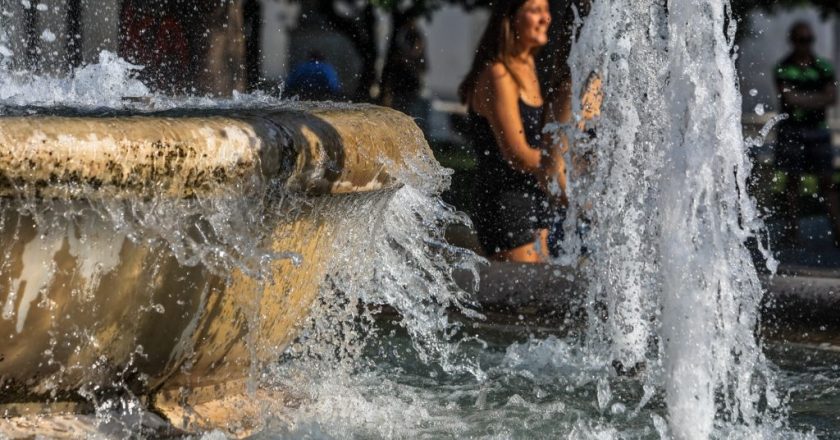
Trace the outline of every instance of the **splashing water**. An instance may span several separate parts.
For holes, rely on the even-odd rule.
[[[758,306],[763,292],[745,242],[762,227],[753,201],[746,192],[750,165],[741,129],[741,99],[737,89],[733,52],[735,23],[727,0],[680,1],[595,1],[570,57],[576,90],[580,90],[592,71],[603,77],[604,102],[600,119],[594,123],[598,139],[579,142],[579,155],[588,158],[589,168],[576,171],[571,186],[573,205],[567,230],[577,217],[587,218],[592,227],[586,246],[592,250],[584,269],[589,282],[590,345],[596,350],[607,347],[618,368],[645,367],[647,380],[665,388],[669,431],[675,438],[706,438],[760,430],[780,412],[770,373],[754,333],[758,324]],[[574,238],[568,243],[571,253],[580,248],[582,242]]]
[[[124,97],[143,97],[151,94],[148,88],[132,76],[142,67],[130,64],[110,52],[104,51],[100,53],[98,63],[85,66],[76,70],[70,78],[58,78],[47,76],[34,76],[28,72],[8,72],[0,77],[0,101],[6,105],[29,106],[107,107],[120,107],[124,102]]]
[[[397,310],[424,362],[438,362],[448,371],[466,371],[475,376],[482,374],[477,366],[459,355],[455,345],[449,343],[460,327],[448,318],[448,309],[460,309],[473,316],[467,296],[452,280],[453,270],[474,271],[480,257],[446,243],[442,233],[451,222],[466,222],[465,217],[441,202],[437,195],[449,185],[449,173],[429,156],[402,157],[404,174],[395,176],[404,186],[361,195],[333,197],[334,204],[313,201],[284,187],[281,182],[266,181],[257,177],[230,188],[220,188],[214,195],[175,200],[165,197],[109,199],[109,195],[94,188],[73,188],[73,195],[84,196],[82,201],[44,200],[27,193],[0,201],[0,219],[9,251],[22,240],[27,243],[30,270],[11,282],[14,289],[2,306],[4,319],[14,321],[19,329],[26,325],[28,311],[12,307],[20,296],[34,308],[37,297],[47,305],[46,288],[68,277],[81,286],[73,294],[92,296],[102,278],[112,272],[126,246],[149,247],[152,254],[171,255],[187,271],[206,271],[226,280],[235,269],[255,279],[259,287],[273,284],[268,266],[276,260],[300,258],[264,246],[276,221],[294,222],[298,213],[318,207],[318,214],[338,224],[319,299],[297,342],[289,349],[289,356],[316,359],[311,365],[332,369],[331,357],[337,354],[341,365],[352,371],[360,351],[374,334],[366,312],[360,315],[359,308],[385,306]],[[135,66],[105,51],[97,63],[81,67],[61,78],[12,70],[11,54],[0,52],[0,116],[50,112],[53,107],[67,113],[118,109],[145,112],[176,108],[188,115],[191,109],[222,108],[283,110],[299,106],[265,94],[238,95],[226,100],[197,97],[169,97],[156,95],[134,77],[141,66]],[[136,401],[121,402],[122,397],[102,398],[100,390],[83,389],[80,394],[96,405],[98,419],[110,420],[111,411],[138,406]],[[143,263],[141,285],[148,286],[146,309],[163,311],[163,304],[152,302],[159,262],[151,260]],[[60,280],[49,265],[66,246],[78,262],[75,268],[62,268]],[[259,294],[254,291],[251,305],[243,304],[251,329],[260,327]],[[85,329],[79,329],[69,336],[69,341],[85,341]],[[95,350],[99,341],[80,342],[77,350]],[[251,379],[257,383],[267,380],[260,370],[252,370]],[[111,387],[129,392],[132,388],[116,379]],[[101,240],[103,230],[116,231],[108,240]],[[5,36],[0,25],[0,51],[4,49]],[[11,258],[7,253],[0,263],[8,265]],[[138,345],[138,358],[143,358],[143,347]],[[189,353],[189,346],[178,348]],[[345,107],[327,103],[322,106]]]
[[[406,158],[410,172],[396,177],[406,185],[392,192],[374,192],[351,201],[353,214],[339,220],[343,238],[335,242],[326,282],[313,312],[282,361],[253,372],[252,380],[297,394],[301,401],[272,415],[263,435],[297,438],[424,437],[529,438],[538,435],[569,438],[653,438],[774,437],[782,434],[785,409],[774,389],[772,376],[754,335],[761,289],[744,244],[761,226],[745,188],[749,166],[740,129],[740,102],[731,58],[733,24],[725,1],[711,0],[666,5],[663,1],[599,0],[584,24],[570,60],[577,91],[592,71],[603,75],[605,100],[594,141],[581,140],[578,150],[591,167],[573,174],[569,231],[576,218],[586,218],[592,228],[585,244],[573,233],[567,246],[575,252],[584,244],[590,251],[582,270],[589,282],[589,328],[586,348],[551,337],[502,337],[497,344],[461,337],[465,327],[449,318],[449,308],[474,317],[469,298],[452,281],[453,270],[475,271],[477,256],[444,243],[443,232],[448,223],[468,221],[436,197],[449,183],[448,173],[428,157]],[[47,208],[27,199],[4,202],[0,207],[33,217],[39,236],[29,254],[43,260],[66,239],[69,251],[85,257],[73,273],[89,280],[91,290],[112,267],[120,243],[98,248],[103,222],[118,232],[112,240],[151,244],[172,254],[182,265],[222,274],[237,268],[260,280],[267,261],[296,257],[253,246],[265,237],[264,219],[294,216],[310,202],[265,181],[252,181],[244,188],[207,200],[92,200],[81,204],[53,200]],[[290,104],[264,94],[234,96],[231,100],[157,96],[133,77],[137,67],[108,53],[64,79],[11,71],[4,30],[0,25],[0,114],[29,106],[153,110],[172,108],[287,108]],[[381,305],[399,311],[399,326],[385,326],[370,311]],[[641,371],[639,380],[616,377],[610,361]],[[99,424],[118,406],[115,398],[97,402]],[[18,282],[34,286],[52,282],[49,271]],[[95,390],[84,392],[92,400],[100,399]],[[204,438],[223,438],[217,431]]]
[[[281,88],[272,94],[260,91],[247,94],[235,92],[230,98],[214,98],[199,96],[168,96],[153,92],[136,77],[143,67],[131,63],[108,51],[99,52],[98,62],[84,65],[63,76],[38,75],[28,71],[14,69],[11,62],[13,56],[3,57],[2,33],[0,35],[0,108],[7,107],[7,112],[17,107],[54,107],[87,110],[99,110],[120,109],[144,112],[178,109],[223,109],[266,108],[291,105],[290,101],[281,101],[278,97]]]

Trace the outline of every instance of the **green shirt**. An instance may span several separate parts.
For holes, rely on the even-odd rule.
[[[814,93],[824,91],[827,85],[835,83],[835,75],[833,67],[827,60],[817,57],[807,65],[803,66],[793,62],[791,55],[780,62],[775,71],[776,84],[783,90],[788,89],[793,92],[808,93]],[[782,97],[781,102],[781,111],[789,115],[788,124],[814,128],[826,126],[826,109],[805,109],[789,103]]]

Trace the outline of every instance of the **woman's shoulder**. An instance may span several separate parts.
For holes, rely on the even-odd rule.
[[[495,61],[483,69],[481,76],[493,81],[502,80],[514,80],[509,70],[505,64],[500,61]]]
[[[478,83],[480,88],[496,89],[496,93],[503,90],[518,93],[518,85],[510,71],[502,62],[496,61],[486,67],[482,72],[479,77]]]
[[[495,101],[510,102],[511,99],[516,99],[519,95],[519,87],[513,76],[504,64],[500,62],[494,62],[486,67],[479,75],[472,100],[473,107],[478,113],[483,114],[489,111],[488,106],[490,101]]]

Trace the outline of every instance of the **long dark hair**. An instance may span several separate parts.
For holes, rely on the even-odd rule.
[[[458,93],[462,103],[468,104],[479,77],[484,70],[496,62],[503,64],[511,74],[516,82],[521,86],[521,82],[510,67],[510,63],[515,49],[516,37],[514,33],[513,24],[517,12],[527,0],[495,0],[488,24],[480,40],[473,63],[468,73],[458,89]]]

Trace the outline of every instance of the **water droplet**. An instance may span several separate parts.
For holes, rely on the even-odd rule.
[[[54,42],[56,39],[56,35],[48,29],[45,29],[40,36],[41,40],[48,42]]]
[[[757,96],[758,92],[757,89],[753,88],[749,90],[749,95],[753,97]]]
[[[757,115],[761,116],[765,114],[765,109],[764,104],[757,104],[754,110]]]

